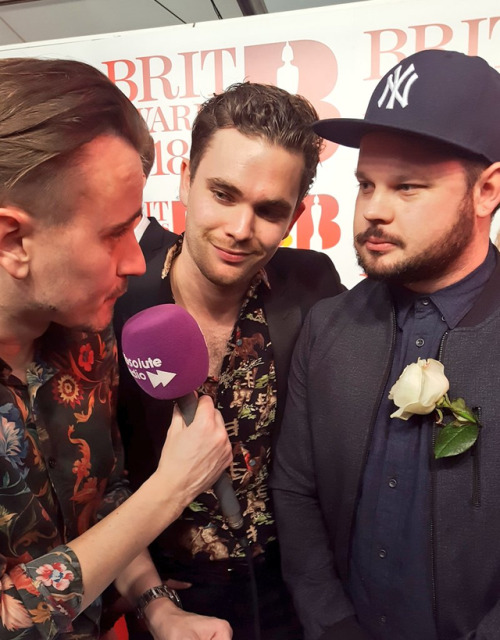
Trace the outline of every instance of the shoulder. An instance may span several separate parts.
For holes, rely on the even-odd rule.
[[[305,249],[287,248],[279,248],[269,263],[276,266],[276,268],[288,268],[293,270],[301,268],[305,265],[309,265],[321,269],[328,269],[335,268],[331,260],[325,253],[317,251]]]
[[[179,236],[176,234],[162,227],[156,218],[150,218],[149,223],[139,241],[140,246],[147,262],[149,262],[153,257],[159,253],[164,254],[168,248],[176,242]]]
[[[364,323],[369,324],[379,317],[386,319],[388,314],[392,313],[392,304],[389,290],[384,283],[371,280],[366,278],[351,289],[345,291],[340,295],[323,299],[315,304],[311,313],[311,318],[313,322],[331,321],[334,317],[337,321],[343,318],[352,321],[359,319]]]
[[[297,288],[314,289],[325,289],[329,295],[336,295],[345,289],[341,283],[339,274],[330,258],[324,253],[311,250],[286,248],[279,248],[266,267],[272,287],[274,281],[279,281]]]

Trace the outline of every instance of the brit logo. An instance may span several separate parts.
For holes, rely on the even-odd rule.
[[[408,105],[408,98],[410,90],[414,82],[418,79],[418,75],[415,71],[415,67],[412,63],[401,76],[402,66],[397,67],[393,74],[389,74],[384,91],[377,104],[380,109],[383,105],[388,96],[387,104],[385,106],[386,109],[393,109],[396,99],[403,109]]]

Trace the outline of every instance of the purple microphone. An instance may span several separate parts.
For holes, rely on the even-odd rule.
[[[193,421],[197,405],[197,398],[194,392],[207,378],[209,366],[208,350],[202,333],[195,319],[183,308],[174,304],[164,304],[148,308],[132,316],[124,325],[122,335],[122,348],[124,359],[130,373],[140,387],[149,395],[157,399],[176,400],[187,426]],[[214,485],[213,490],[219,502],[221,511],[232,529],[240,529],[243,524],[242,514],[229,476],[225,471]]]

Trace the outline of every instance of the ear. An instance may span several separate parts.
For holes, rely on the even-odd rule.
[[[180,199],[186,208],[187,205],[191,183],[190,165],[189,161],[183,158],[181,166],[180,195]]]
[[[296,223],[300,216],[304,211],[305,209],[305,204],[303,200],[297,207],[293,215],[286,232],[284,236],[284,238],[288,236],[295,223]]]
[[[483,218],[489,216],[500,203],[500,162],[496,162],[485,169],[474,186],[474,198],[476,211],[476,215]]]
[[[19,279],[26,278],[29,272],[29,256],[26,250],[26,245],[25,240],[33,231],[33,219],[24,211],[13,207],[8,206],[0,208],[0,266],[14,278]]]

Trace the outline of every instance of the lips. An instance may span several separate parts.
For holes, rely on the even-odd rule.
[[[387,235],[383,233],[382,229],[378,228],[370,228],[361,233],[356,235],[355,240],[357,245],[366,247],[367,250],[374,252],[385,252],[393,249],[397,247],[403,248],[403,244],[399,239]]]
[[[125,286],[121,287],[113,292],[108,296],[107,295],[106,301],[115,301],[120,297],[125,294],[128,288],[126,284]]]
[[[235,263],[240,263],[244,261],[252,253],[232,249],[228,249],[214,245],[216,251],[220,258],[226,262]]]
[[[386,251],[391,249],[396,245],[387,239],[376,237],[371,236],[365,240],[363,244],[368,250],[373,251]]]

